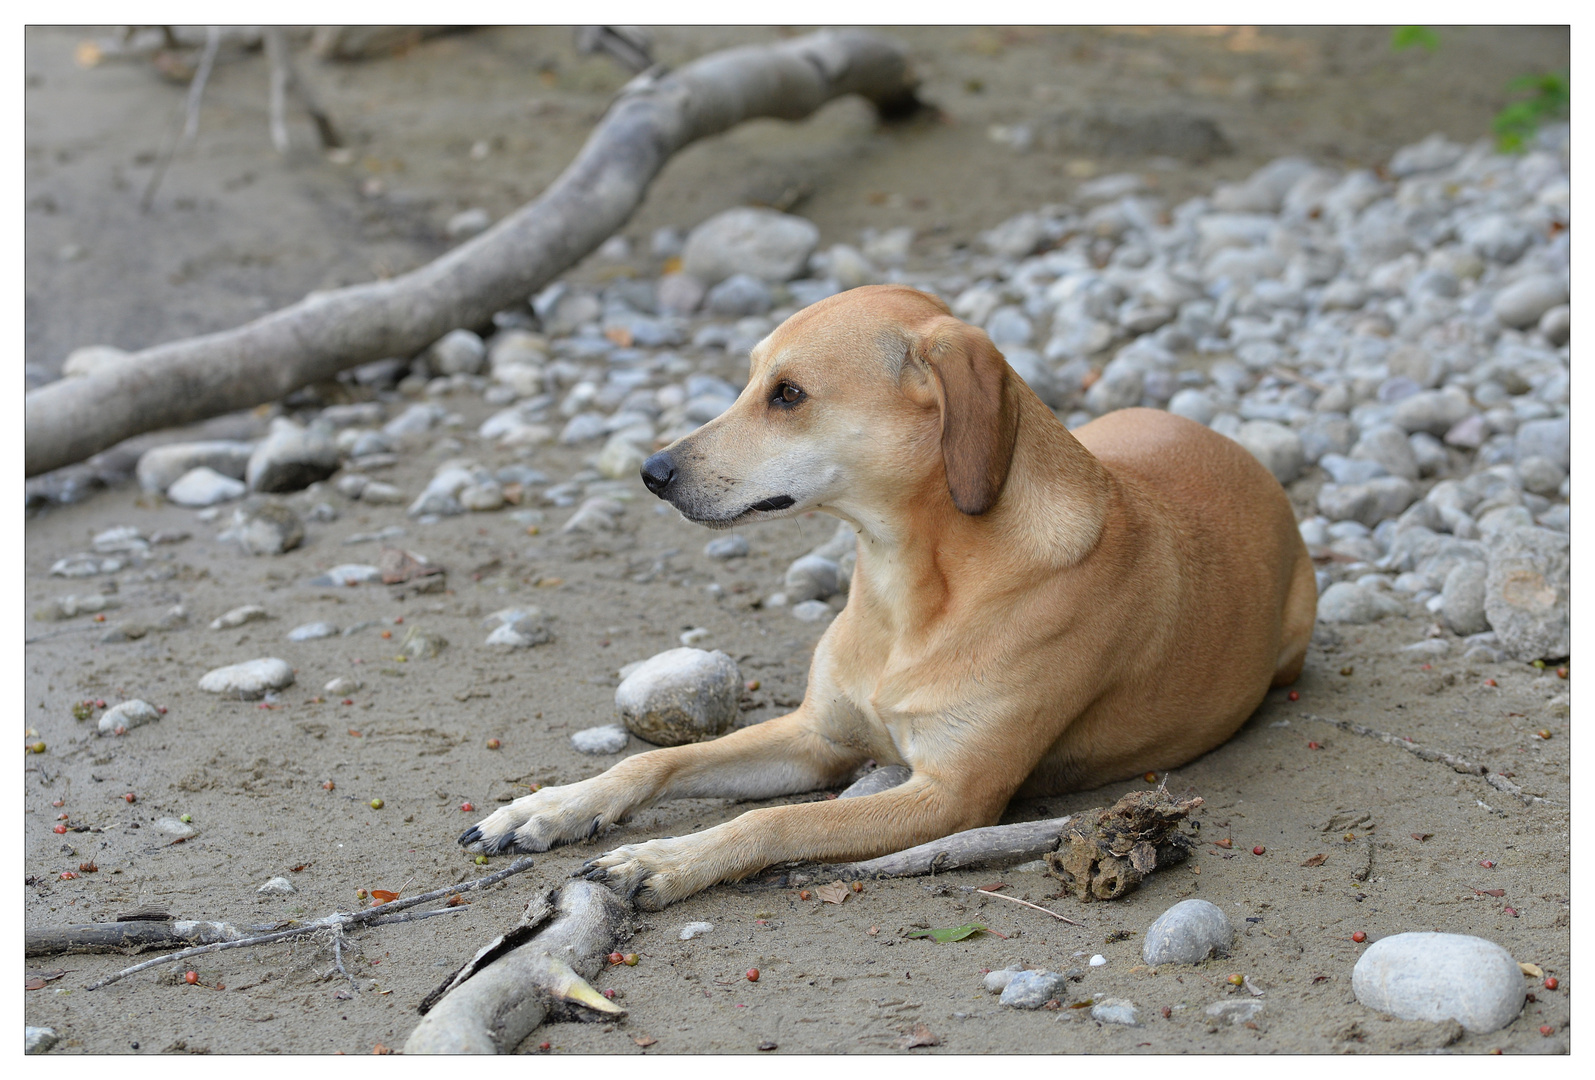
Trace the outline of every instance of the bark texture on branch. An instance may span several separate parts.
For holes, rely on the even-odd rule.
[[[967,868],[1007,866],[1038,858],[1058,848],[1063,831],[1073,818],[1065,817],[972,829],[886,856],[857,863],[821,867],[805,872],[811,880],[833,877],[844,879],[916,876]],[[800,875],[795,873],[789,880],[798,883]]]
[[[742,47],[712,54],[671,73],[645,72],[625,86],[574,161],[542,195],[486,232],[428,264],[398,278],[309,295],[303,301],[235,329],[151,347],[86,378],[60,380],[33,391],[26,398],[26,473],[31,476],[74,463],[134,435],[280,399],[293,390],[367,361],[416,353],[453,328],[483,326],[495,312],[520,303],[598,246],[628,220],[671,155],[692,142],[758,116],[798,120],[835,97],[859,93],[890,114],[912,106],[913,83],[902,46],[880,35],[850,30],[823,32],[769,46]]]
[[[25,956],[33,956],[80,952],[136,952],[152,948],[185,945],[202,945],[235,940],[245,936],[243,931],[226,922],[184,920],[156,921],[138,920],[25,929]]]
[[[631,907],[604,886],[579,879],[533,898],[517,927],[487,945],[419,1006],[425,1017],[404,1043],[404,1054],[495,1054],[511,1052],[551,1012],[567,1012],[575,1017],[613,1018],[626,1012],[600,994],[585,980],[595,976],[616,944],[631,933]]]

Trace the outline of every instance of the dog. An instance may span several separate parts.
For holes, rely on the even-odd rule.
[[[875,857],[997,821],[1011,799],[1082,789],[1181,765],[1227,741],[1266,696],[1299,676],[1317,612],[1315,573],[1281,484],[1241,445],[1183,417],[1140,407],[1109,413],[1071,433],[1012,370],[984,332],[954,319],[939,298],[900,285],[857,287],[796,312],[753,349],[747,386],[726,413],[644,461],[643,482],[691,521],[720,529],[820,510],[850,522],[859,535],[849,600],[815,647],[805,699],[794,712],[703,742],[639,753],[594,778],[521,797],[466,832],[459,841],[489,853],[538,850],[593,837],[637,808],[672,797],[762,799],[843,785],[867,759],[911,768],[907,782],[866,797],[759,808],[701,832],[618,847],[578,869],[654,911],[710,886],[786,861],[843,862]]]

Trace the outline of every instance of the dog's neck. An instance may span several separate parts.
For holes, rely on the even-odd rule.
[[[984,515],[970,516],[955,508],[940,468],[903,492],[888,506],[833,508],[858,530],[860,540],[854,581],[867,603],[880,603],[893,610],[900,625],[922,623],[946,606],[964,571],[999,563],[1006,579],[1018,585],[1043,574],[1064,570],[1086,559],[1099,543],[1114,487],[1109,473],[1028,389],[1020,395],[1021,416],[1011,467],[998,503]]]

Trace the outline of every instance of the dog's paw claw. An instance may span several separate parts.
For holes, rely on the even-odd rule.
[[[479,826],[473,826],[462,834],[458,839],[458,843],[463,846],[467,846],[481,839],[483,834],[482,834]]]

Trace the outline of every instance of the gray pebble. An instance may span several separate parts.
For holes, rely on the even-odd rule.
[[[319,621],[299,626],[290,631],[287,637],[290,642],[302,642],[337,636],[340,631],[337,627],[327,622]]]
[[[987,992],[994,995],[1001,994],[1007,987],[1015,975],[1025,970],[1022,965],[1015,964],[1003,969],[990,971],[985,975],[983,984]]]
[[[808,554],[794,561],[789,567],[785,576],[785,590],[789,600],[794,603],[803,601],[825,599],[836,594],[840,587],[840,568],[837,562],[822,555]]]
[[[59,1040],[59,1036],[53,1028],[41,1026],[25,1025],[25,1042],[24,1051],[25,1055],[32,1055],[43,1054],[56,1045]]]
[[[1388,518],[1394,518],[1414,502],[1417,496],[1417,489],[1411,481],[1398,476],[1387,476],[1359,483],[1347,484],[1326,484],[1320,488],[1317,498],[1318,508],[1326,516],[1335,520],[1355,520],[1371,527]]]
[[[166,491],[167,498],[178,505],[192,507],[204,507],[242,497],[247,491],[247,485],[241,481],[221,474],[206,466],[200,466],[185,473],[169,486]]]
[[[178,839],[190,839],[198,834],[198,830],[191,825],[176,818],[166,817],[156,820],[153,824],[153,828],[160,833]]]
[[[1065,996],[1066,975],[1043,970],[1016,972],[1002,991],[999,1004],[1013,1008],[1032,1010],[1041,1008],[1049,1000],[1063,1000]]]
[[[298,547],[304,539],[303,523],[288,505],[278,500],[257,496],[251,498],[234,510],[230,528],[219,538],[237,543],[246,553],[254,555],[277,555]]]
[[[1259,460],[1283,486],[1295,480],[1304,464],[1304,456],[1300,437],[1291,429],[1269,420],[1252,420],[1242,424],[1236,440]]]
[[[1114,998],[1105,998],[1095,1003],[1091,1010],[1092,1018],[1101,1023],[1110,1023],[1131,1026],[1139,1026],[1138,1010],[1134,1003],[1126,999]]]
[[[625,749],[631,736],[626,727],[620,724],[612,724],[584,729],[570,734],[570,741],[573,747],[581,753],[594,755],[619,753]]]
[[[809,622],[819,622],[830,618],[833,614],[832,609],[822,600],[807,600],[791,605],[791,614],[800,621]]]
[[[279,690],[293,684],[295,680],[293,669],[286,661],[276,658],[263,658],[215,669],[205,674],[199,682],[199,688],[205,691],[248,700],[258,699],[271,691]]]
[[[1249,1022],[1255,1022],[1264,1010],[1264,1003],[1258,1000],[1230,999],[1212,1003],[1204,1009],[1204,1015],[1216,1022],[1226,1022],[1233,1026],[1239,1026]]]
[[[1405,606],[1396,598],[1368,586],[1342,581],[1330,585],[1319,598],[1317,609],[1318,621],[1357,624],[1373,622],[1388,616],[1405,614]]]
[[[731,729],[737,717],[742,682],[735,662],[723,652],[683,647],[657,654],[632,671],[616,689],[615,701],[626,727],[640,738],[659,746],[670,746],[716,738]]]
[[[339,452],[333,439],[320,428],[302,428],[288,421],[277,420],[272,432],[255,447],[246,468],[245,481],[251,491],[271,493],[297,491],[326,478],[336,471],[340,464]]]
[[[772,294],[762,280],[745,273],[737,273],[728,277],[708,291],[704,306],[705,310],[712,314],[736,317],[766,314],[774,305]]]
[[[751,549],[745,537],[739,534],[732,534],[709,541],[705,546],[704,553],[709,558],[724,560],[746,557]]]
[[[1514,437],[1514,450],[1517,461],[1536,456],[1547,458],[1565,471],[1570,468],[1570,417],[1562,417],[1528,421],[1519,426]]]
[[[287,877],[278,876],[270,879],[257,888],[257,893],[265,895],[291,895],[297,891]]]
[[[210,629],[215,630],[232,629],[250,622],[269,618],[268,612],[263,606],[251,604],[238,607],[231,609],[211,622]]]
[[[1358,1001],[1366,1007],[1404,1019],[1436,1022],[1455,1020],[1471,1033],[1491,1033],[1509,1024],[1522,1010],[1526,992],[1524,978],[1510,952],[1493,942],[1473,936],[1414,931],[1383,938],[1366,948],[1352,972],[1352,990]]]
[[[147,724],[158,722],[161,717],[159,710],[152,705],[137,698],[120,703],[105,711],[98,720],[98,731],[100,735],[115,734],[118,727],[128,730]]]
[[[307,584],[320,587],[340,587],[370,583],[381,582],[381,571],[377,567],[364,564],[341,564],[311,579]]]
[[[1211,956],[1227,954],[1234,937],[1233,929],[1221,909],[1209,901],[1198,899],[1186,899],[1170,907],[1147,928],[1143,943],[1143,958],[1145,963],[1152,966],[1168,963],[1194,964],[1202,962]]]
[[[1485,607],[1487,568],[1482,562],[1465,561],[1457,564],[1446,576],[1440,593],[1441,599],[1440,613],[1451,630],[1459,635],[1466,636],[1483,632],[1490,629]]]
[[[1524,329],[1535,325],[1548,310],[1568,302],[1569,295],[1567,283],[1560,275],[1546,274],[1531,274],[1506,287],[1496,294],[1490,309],[1502,325],[1517,329]]]
[[[736,273],[745,273],[767,282],[783,282],[798,276],[819,242],[819,229],[806,219],[761,208],[740,207],[722,212],[694,228],[688,236],[682,255],[684,270],[706,284],[714,285]]]
[[[325,693],[337,696],[346,696],[364,688],[363,681],[346,676],[340,676],[328,682],[324,687]]]

